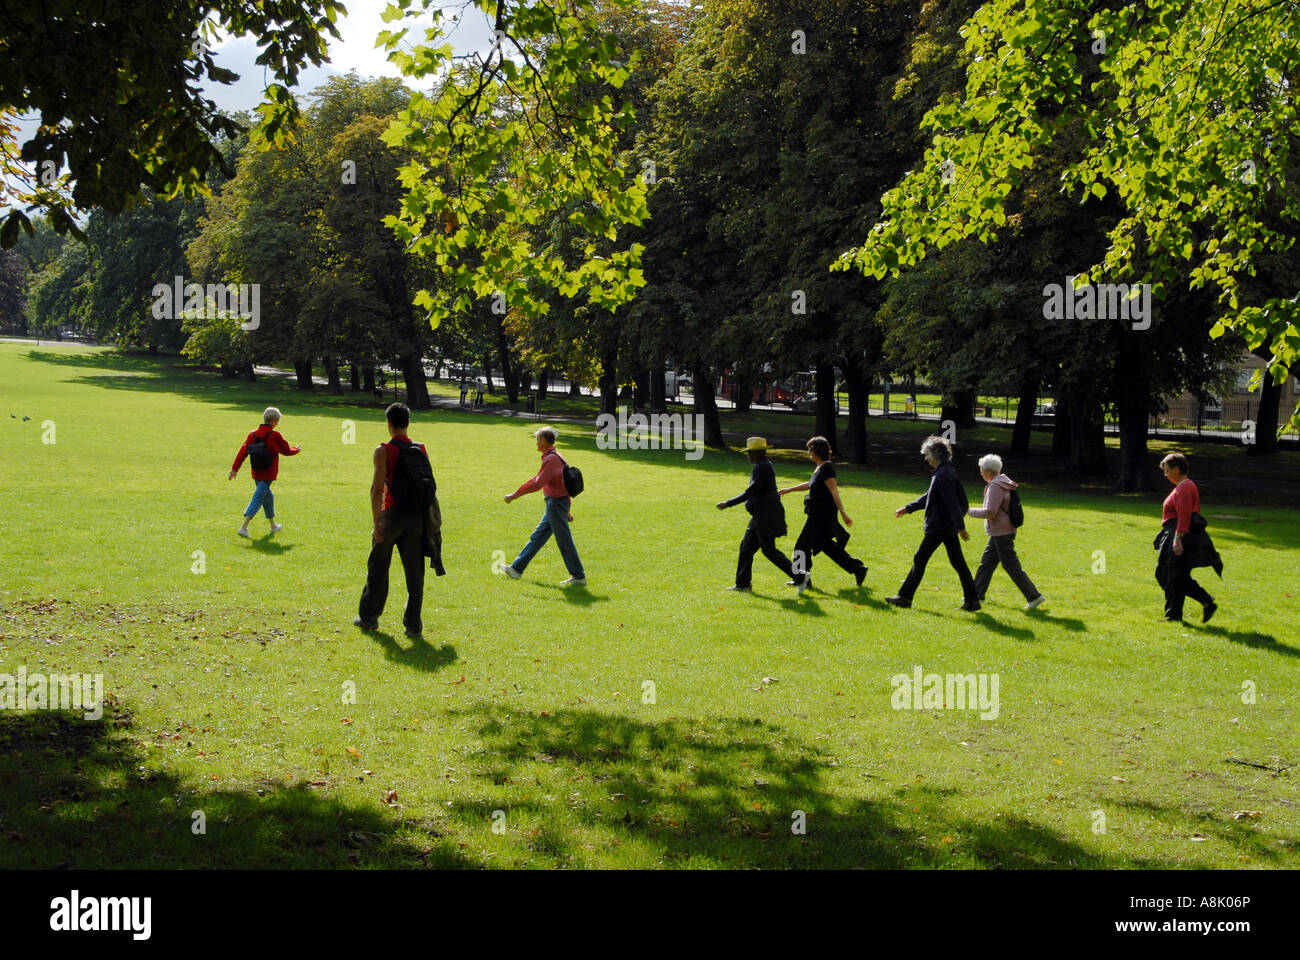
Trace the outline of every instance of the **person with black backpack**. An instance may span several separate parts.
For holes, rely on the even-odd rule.
[[[441,515],[436,496],[436,485],[425,445],[412,441],[408,435],[410,411],[405,403],[392,403],[385,412],[390,440],[375,447],[370,497],[373,522],[372,542],[367,565],[367,580],[360,599],[358,615],[352,622],[363,630],[375,631],[387,600],[392,553],[397,548],[404,571],[408,596],[404,616],[405,633],[411,639],[422,640],[422,606],[425,575],[423,561],[432,535],[437,537],[437,546],[431,563],[441,576],[440,539]]]
[[[586,586],[587,580],[569,526],[573,519],[570,509],[572,498],[583,491],[581,471],[567,464],[555,448],[557,433],[552,427],[544,427],[534,432],[537,448],[541,455],[541,468],[537,474],[503,499],[508,503],[531,492],[542,491],[545,499],[545,511],[543,517],[514,561],[502,567],[503,572],[512,579],[519,579],[530,562],[553,534],[570,577],[562,582],[560,586]]]
[[[964,488],[952,464],[952,446],[944,437],[932,436],[923,441],[921,453],[933,472],[929,488],[925,494],[895,512],[896,518],[924,509],[923,539],[914,556],[912,566],[897,595],[886,597],[886,602],[899,607],[910,607],[929,560],[941,544],[945,547],[949,561],[958,575],[963,590],[964,600],[960,609],[973,612],[981,608],[974,582],[962,551],[961,541],[970,539],[963,522],[969,506]]]
[[[270,523],[272,535],[284,527],[275,521],[275,507],[271,485],[278,477],[278,455],[294,456],[301,452],[301,446],[290,446],[277,429],[282,416],[279,408],[269,407],[263,411],[264,424],[248,434],[237,454],[229,471],[228,481],[235,478],[245,458],[249,460],[256,489],[243,515],[243,522],[236,532],[240,537],[250,538],[249,523],[261,507]]]
[[[985,531],[989,539],[974,577],[978,598],[983,601],[993,574],[1000,563],[1027,600],[1026,610],[1032,610],[1045,603],[1045,598],[1023,570],[1014,547],[1015,536],[1024,519],[1017,484],[1002,472],[1003,463],[1000,457],[989,453],[979,460],[979,469],[986,484],[982,507],[968,509],[970,517],[984,520]]]

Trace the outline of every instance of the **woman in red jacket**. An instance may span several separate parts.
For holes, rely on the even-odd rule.
[[[275,407],[268,407],[264,412],[264,424],[248,435],[238,452],[229,472],[228,479],[233,480],[246,457],[250,456],[250,447],[254,448],[251,452],[251,470],[257,487],[245,512],[242,525],[236,530],[239,537],[252,538],[247,527],[260,508],[264,509],[267,518],[271,523],[271,534],[280,531],[283,525],[275,522],[274,499],[270,486],[278,477],[278,455],[283,454],[289,456],[299,454],[301,446],[290,447],[276,429],[281,418],[281,412]]]

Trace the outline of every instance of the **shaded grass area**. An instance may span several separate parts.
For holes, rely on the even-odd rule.
[[[112,697],[104,722],[0,710],[0,866],[946,867],[1294,867],[1300,815],[1294,777],[1300,513],[1283,503],[1242,503],[1210,523],[1228,568],[1211,586],[1223,608],[1210,626],[1163,624],[1152,572],[1159,501],[1034,485],[1017,549],[1050,602],[1032,615],[1000,573],[981,614],[959,615],[956,578],[937,557],[910,611],[886,606],[920,537],[919,517],[895,520],[891,510],[925,488],[920,464],[841,470],[844,499],[855,522],[849,548],[872,566],[865,590],[819,557],[811,590],[798,598],[760,557],[752,597],[727,594],[745,514],[712,506],[743,488],[749,465],[732,450],[686,462],[679,451],[597,450],[590,427],[566,426],[561,447],[585,472],[589,489],[575,504],[575,538],[592,581],[585,590],[560,590],[565,571],[552,546],[514,583],[492,570],[515,555],[542,510],[536,497],[505,506],[500,498],[537,467],[527,422],[452,410],[419,414],[412,434],[430,445],[444,508],[448,578],[428,579],[425,644],[401,635],[399,571],[379,632],[351,628],[367,550],[369,453],[382,434],[382,406],[296,393],[290,384],[227,382],[145,358],[62,347],[57,362],[29,358],[26,345],[0,345],[0,404],[33,420],[0,419],[1,503],[8,521],[0,573],[0,670],[100,672]],[[269,402],[285,410],[284,434],[306,452],[282,463],[275,495],[285,530],[272,538],[259,517],[251,543],[232,536],[252,484],[224,479],[233,452]],[[892,678],[919,665],[927,672],[998,675],[1001,711],[990,721],[964,709],[894,709]],[[776,462],[782,486],[808,478],[809,466],[792,454]],[[41,444],[43,420],[56,421],[57,443]],[[204,811],[207,834],[193,833],[193,811]],[[795,533],[798,500],[785,504]]]

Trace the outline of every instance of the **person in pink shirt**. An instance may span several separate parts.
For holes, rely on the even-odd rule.
[[[570,577],[562,582],[562,586],[586,586],[585,573],[573,541],[569,525],[573,519],[570,509],[571,500],[565,486],[563,473],[565,462],[555,448],[557,434],[553,428],[543,427],[535,432],[537,448],[541,455],[541,467],[535,476],[504,497],[506,503],[540,490],[544,495],[545,509],[543,517],[514,561],[501,569],[512,579],[519,579],[529,563],[553,534]]]
[[[1194,529],[1194,518],[1199,520],[1200,502],[1198,489],[1188,476],[1189,465],[1185,455],[1172,452],[1161,461],[1160,468],[1174,488],[1164,501],[1162,509],[1162,534],[1172,530],[1172,542],[1167,546],[1172,555],[1169,559],[1167,575],[1162,583],[1165,594],[1165,620],[1182,621],[1184,600],[1189,597],[1203,605],[1203,623],[1208,622],[1218,608],[1214,598],[1191,577],[1192,555],[1198,545],[1196,540],[1204,537],[1203,520],[1199,525],[1200,529]]]

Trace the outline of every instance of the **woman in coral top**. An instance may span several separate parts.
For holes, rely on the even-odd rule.
[[[1188,476],[1189,465],[1185,455],[1172,452],[1161,461],[1160,468],[1174,488],[1164,501],[1162,511],[1163,534],[1173,539],[1162,548],[1162,558],[1166,548],[1171,552],[1163,585],[1165,593],[1165,620],[1182,621],[1184,600],[1189,597],[1203,606],[1203,623],[1208,622],[1218,608],[1211,595],[1192,578],[1193,554],[1198,548],[1198,540],[1205,537],[1204,522],[1199,515],[1200,505],[1198,489]],[[1193,524],[1194,516],[1199,523],[1194,531]]]

